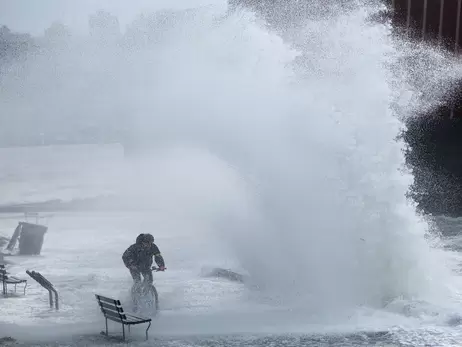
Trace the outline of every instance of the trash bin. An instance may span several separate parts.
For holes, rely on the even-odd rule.
[[[21,232],[19,240],[19,255],[38,255],[40,254],[44,239],[44,236],[48,228],[42,225],[34,224],[25,222],[21,222]]]

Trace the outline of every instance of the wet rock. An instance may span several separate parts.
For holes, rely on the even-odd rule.
[[[202,276],[207,277],[223,278],[232,281],[242,283],[244,283],[245,280],[245,276],[230,270],[221,268],[212,268],[207,270],[203,269],[202,272]]]
[[[10,337],[2,337],[4,338],[0,338],[0,346],[10,346],[15,345],[17,341],[14,338]]]

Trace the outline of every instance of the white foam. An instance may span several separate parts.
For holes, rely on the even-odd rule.
[[[210,8],[178,14],[168,28],[158,25],[164,35],[152,47],[97,50],[93,42],[75,41],[69,49],[53,56],[52,65],[46,56],[30,63],[31,78],[49,92],[38,96],[36,87],[23,90],[33,100],[56,102],[44,121],[52,130],[60,120],[80,112],[83,121],[94,120],[119,124],[142,144],[154,147],[123,168],[105,165],[113,161],[104,158],[88,167],[103,177],[116,177],[109,182],[97,180],[96,188],[112,187],[121,196],[139,203],[139,209],[151,208],[151,213],[99,215],[63,215],[54,220],[42,257],[21,260],[15,270],[31,267],[48,275],[62,293],[63,307],[59,314],[36,309],[38,297],[46,304],[39,287],[18,301],[23,310],[7,307],[7,320],[23,324],[37,324],[44,316],[49,323],[84,323],[89,312],[95,323],[100,319],[92,294],[97,291],[122,298],[131,282],[119,256],[140,231],[153,230],[170,267],[158,283],[167,310],[157,323],[169,332],[188,330],[193,316],[197,324],[191,331],[205,330],[218,332],[247,330],[304,330],[311,324],[347,324],[359,307],[376,312],[390,301],[425,302],[435,307],[452,306],[457,293],[446,253],[431,247],[426,237],[428,227],[405,198],[413,177],[404,171],[403,144],[395,139],[404,126],[389,105],[396,101],[396,93],[408,90],[402,80],[390,73],[389,67],[400,55],[389,35],[389,28],[368,22],[369,8],[358,8],[340,16],[336,13],[324,20],[310,22],[294,41],[305,54],[303,68],[294,62],[299,53],[247,12],[227,13]],[[242,267],[253,278],[252,288],[197,277],[201,266],[227,263]],[[76,88],[89,73],[99,83],[89,84],[80,98],[94,101],[77,105]],[[43,68],[54,68],[56,61],[64,78],[43,78]],[[374,322],[388,327],[397,317],[390,306],[391,314]],[[52,176],[41,178],[53,195],[58,178]],[[23,110],[17,118],[32,116]],[[59,100],[53,92],[59,86]],[[44,172],[54,172],[49,164]],[[85,179],[77,187],[87,187]]]

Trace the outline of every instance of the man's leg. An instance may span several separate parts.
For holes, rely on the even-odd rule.
[[[146,283],[150,285],[151,287],[152,288],[148,289],[154,296],[155,298],[155,302],[156,310],[160,309],[159,308],[158,296],[157,291],[153,284],[153,273],[151,269],[149,269],[144,271],[143,270],[142,274],[144,278],[144,283]]]
[[[153,284],[153,274],[151,269],[149,269],[144,271],[143,270],[142,274],[144,278],[144,281],[150,284]]]
[[[133,307],[135,312],[137,311],[138,307],[138,303],[137,298],[139,294],[140,290],[141,278],[141,274],[139,270],[135,269],[129,269],[131,275],[134,281],[134,284],[131,289],[131,294],[133,302]]]
[[[141,272],[139,270],[135,269],[129,269],[131,275],[135,283],[140,283],[141,281]]]

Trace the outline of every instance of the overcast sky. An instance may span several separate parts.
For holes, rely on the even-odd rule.
[[[200,6],[206,6],[212,4],[225,4],[227,0],[0,0],[0,25],[6,25],[14,31],[27,32],[31,33],[35,35],[40,35],[53,21],[58,20],[69,26],[74,30],[80,32],[86,32],[88,27],[88,16],[100,9],[104,9],[118,16],[122,29],[136,15],[142,12],[165,8],[174,8],[179,9]]]

